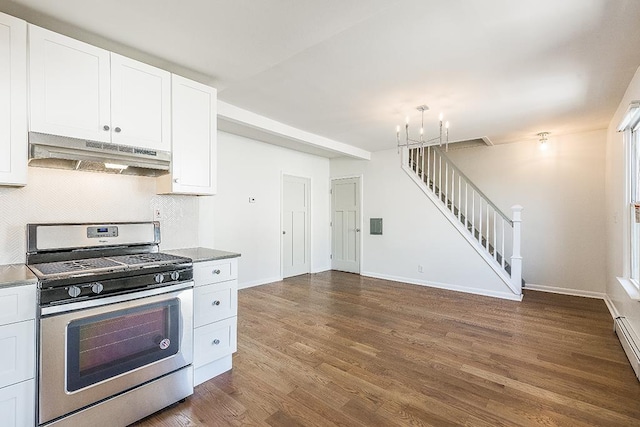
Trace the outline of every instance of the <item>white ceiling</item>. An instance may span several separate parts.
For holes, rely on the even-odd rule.
[[[0,10],[53,30],[123,53],[216,86],[222,101],[317,135],[372,151],[395,147],[395,126],[410,114],[414,124],[419,120],[418,105],[427,104],[432,108],[426,117],[426,134],[435,135],[437,114],[442,111],[451,124],[451,137],[454,141],[487,136],[494,144],[535,139],[536,132],[547,131],[555,135],[605,128],[640,62],[640,0],[182,0],[22,0],[12,1],[0,0]]]

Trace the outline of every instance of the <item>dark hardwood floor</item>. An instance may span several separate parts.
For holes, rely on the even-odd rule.
[[[238,351],[233,357],[234,369],[197,387],[192,397],[134,425],[138,426],[366,426],[497,426],[501,425],[588,426],[640,426],[640,386],[612,329],[612,319],[603,301],[528,291],[521,303],[368,278],[340,272],[324,272],[239,291],[238,328]]]

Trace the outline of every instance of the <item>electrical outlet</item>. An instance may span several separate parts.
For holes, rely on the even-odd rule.
[[[154,210],[154,220],[160,220],[162,217],[161,212],[159,208],[155,209]]]
[[[417,269],[419,273],[423,273],[423,267],[422,265],[418,265]]]

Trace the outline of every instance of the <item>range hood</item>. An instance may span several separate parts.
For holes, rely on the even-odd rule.
[[[171,156],[170,152],[130,146],[46,134],[33,132],[29,132],[29,166],[122,174],[128,175],[157,176],[168,174]]]

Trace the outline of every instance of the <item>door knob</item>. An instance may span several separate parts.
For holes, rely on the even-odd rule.
[[[282,231],[282,234],[285,235],[286,233],[286,231]]]
[[[360,229],[358,228],[355,229],[356,232],[360,232]]]

